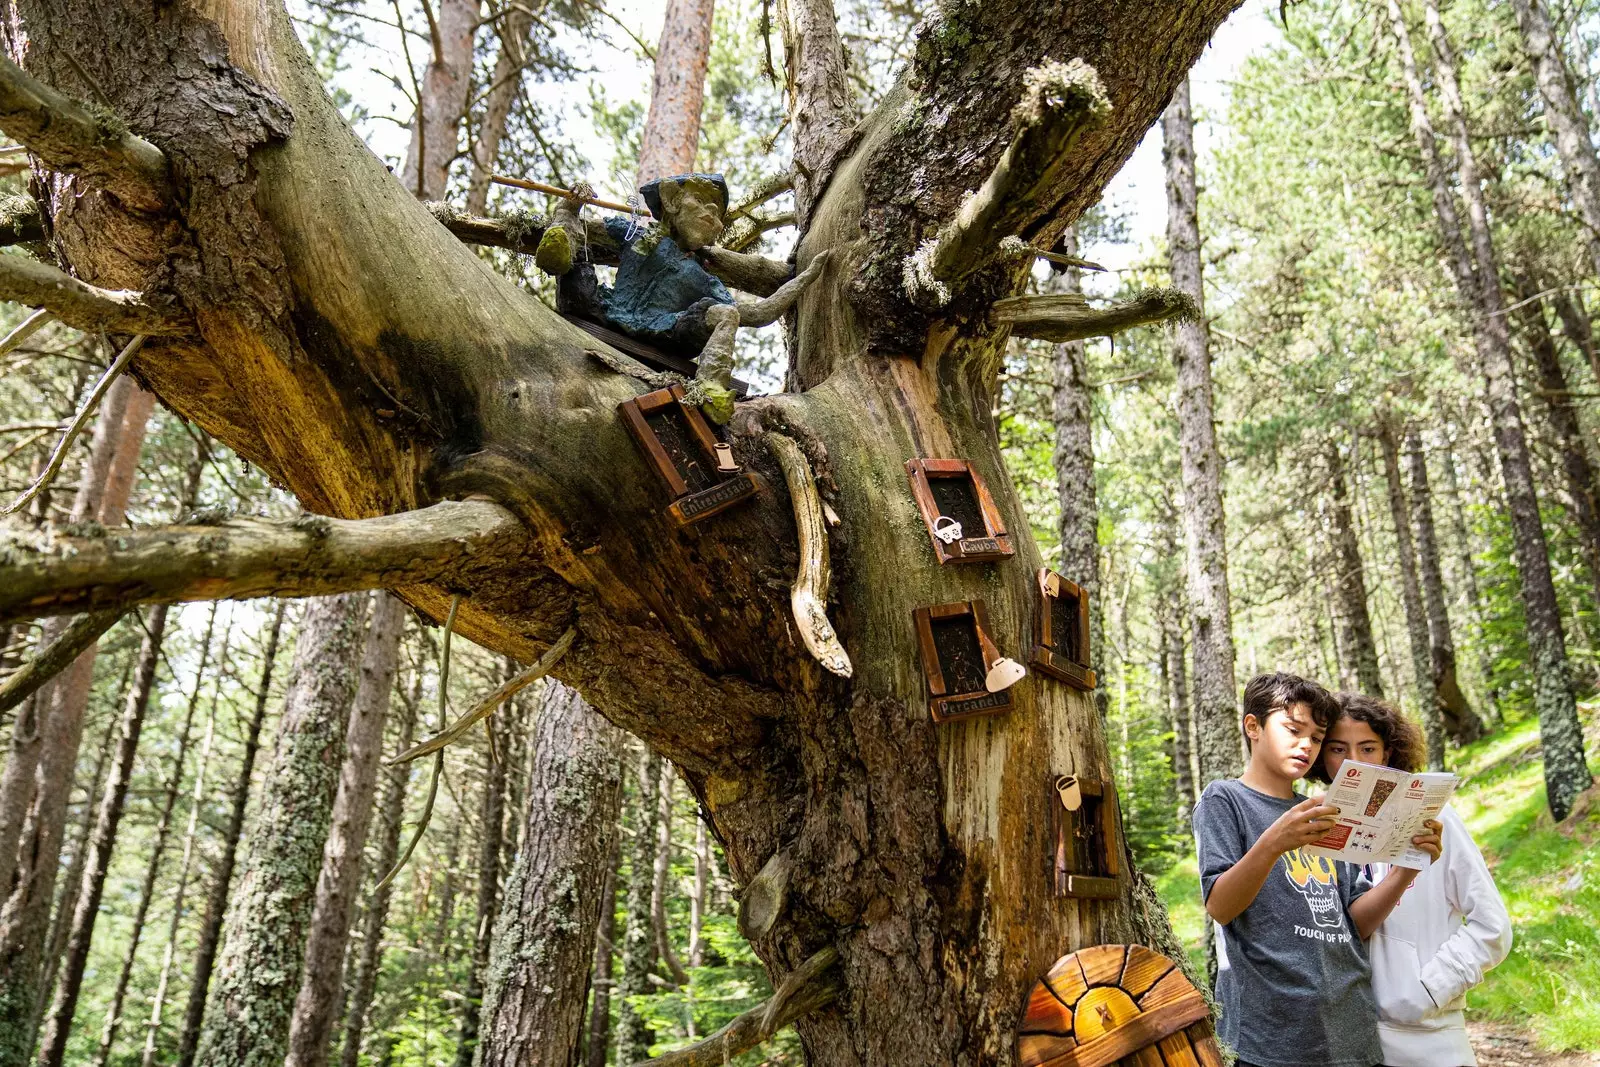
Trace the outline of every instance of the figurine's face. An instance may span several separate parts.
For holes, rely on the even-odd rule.
[[[693,251],[713,244],[722,234],[724,227],[721,199],[716,190],[707,183],[690,181],[674,188],[668,182],[662,185],[662,199],[668,228],[676,241],[685,251]]]

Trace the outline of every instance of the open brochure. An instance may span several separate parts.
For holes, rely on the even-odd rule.
[[[1423,821],[1436,817],[1460,782],[1456,775],[1445,773],[1410,773],[1386,767],[1346,759],[1328,791],[1324,802],[1340,809],[1337,826],[1307,847],[1307,851],[1333,859],[1356,863],[1384,862],[1421,871],[1430,864],[1429,857],[1411,844],[1412,837],[1423,832]]]

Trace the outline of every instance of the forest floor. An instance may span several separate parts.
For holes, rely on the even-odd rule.
[[[1586,795],[1564,824],[1555,824],[1546,808],[1537,723],[1529,719],[1451,754],[1450,768],[1465,778],[1452,803],[1483,850],[1512,917],[1515,939],[1511,955],[1468,995],[1468,1016],[1481,1067],[1600,1067],[1600,914],[1600,787]],[[1159,878],[1158,887],[1171,912],[1175,930],[1198,961],[1205,927],[1192,855]],[[1600,703],[1582,705],[1590,761],[1600,770]]]

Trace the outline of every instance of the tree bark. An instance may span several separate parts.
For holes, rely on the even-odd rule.
[[[1399,435],[1391,422],[1385,420],[1380,426],[1378,436],[1382,454],[1387,495],[1396,544],[1396,568],[1399,573],[1406,627],[1411,656],[1417,713],[1421,720],[1426,741],[1428,770],[1444,771],[1445,731],[1433,675],[1428,616],[1423,606],[1418,577],[1418,565],[1399,463]]]
[[[613,837],[610,853],[606,860],[606,873],[601,895],[600,911],[592,971],[592,995],[587,1026],[584,1060],[584,1067],[606,1067],[611,1034],[611,1017],[610,1006],[615,954],[617,890],[621,860],[620,833]],[[619,804],[621,789],[617,789]],[[612,826],[618,821],[611,819]]]
[[[1518,287],[1518,313],[1543,397],[1552,443],[1559,455],[1566,484],[1566,504],[1577,528],[1596,603],[1600,605],[1600,499],[1595,474],[1556,345],[1546,322],[1542,301],[1538,300],[1530,284]]]
[[[1420,433],[1414,426],[1408,430],[1405,440],[1406,459],[1410,480],[1410,499],[1423,600],[1427,615],[1434,686],[1446,729],[1461,745],[1476,740],[1482,735],[1482,724],[1468,702],[1458,682],[1455,646],[1448,609],[1433,508],[1433,495]]]
[[[198,708],[215,626],[217,606],[214,602],[208,617],[200,648],[200,657],[195,670],[195,680],[186,706],[171,775],[166,784],[154,842],[151,846],[134,916],[132,930],[102,1031],[96,1062],[98,1067],[107,1067],[119,1032],[126,993],[137,958],[145,923],[171,829],[172,817],[181,788],[195,713]],[[192,494],[187,502],[192,506]]]
[[[793,181],[797,223],[806,227],[811,210],[852,130],[856,116],[846,68],[846,62],[832,0],[777,0],[777,20],[782,28],[789,123],[794,132]]]
[[[655,60],[650,103],[641,140],[636,181],[640,185],[657,178],[692,172],[698,152],[702,103],[711,42],[714,0],[668,0]]]
[[[178,1067],[192,1067],[198,1047],[214,963],[220,941],[253,774],[285,612],[285,603],[280,601],[276,606],[267,634],[262,656],[262,665],[253,712],[246,731],[241,765],[232,793],[228,822],[220,838],[222,850],[213,871],[194,959],[192,976],[179,1043]]]
[[[479,1039],[483,995],[500,903],[500,875],[508,753],[503,749],[498,757],[486,746],[484,784],[480,809],[480,831],[474,944],[457,1049],[457,1067],[472,1067],[474,1051]],[[514,677],[517,670],[515,663],[509,660],[506,665],[507,678]],[[546,681],[546,688],[559,684]]]
[[[1192,636],[1196,739],[1201,784],[1238,774],[1242,763],[1237,701],[1221,475],[1222,459],[1216,443],[1208,331],[1205,322],[1192,115],[1187,78],[1177,87],[1162,120],[1168,206],[1168,247],[1173,285],[1194,300],[1198,321],[1181,323],[1175,329],[1174,352],[1178,378],[1179,437],[1183,484],[1189,618]]]
[[[604,868],[612,852],[618,825],[613,817],[621,787],[622,734],[566,687],[554,682],[547,684],[535,728],[535,765],[529,788],[526,836],[507,883],[506,902],[495,929],[493,957],[486,984],[479,1067],[564,1067],[578,1062],[579,1041],[595,949],[595,930],[602,917]],[[646,807],[655,810],[654,792],[645,795]],[[644,899],[648,910],[649,876],[645,874]],[[653,833],[645,841],[652,855],[656,844]]]
[[[360,883],[363,850],[371,818],[378,765],[406,616],[403,602],[382,592],[373,603],[354,701],[349,710],[345,746],[306,944],[302,977],[290,1024],[285,1067],[325,1067],[340,1005],[346,949]]]
[[[1488,724],[1498,724],[1502,718],[1499,708],[1499,692],[1494,683],[1490,652],[1486,645],[1485,611],[1474,563],[1471,539],[1466,521],[1462,487],[1457,475],[1453,443],[1447,438],[1441,453],[1447,488],[1451,499],[1449,512],[1452,522],[1452,533],[1457,547],[1457,564],[1462,584],[1466,587],[1473,624],[1472,633],[1483,691]]]
[[[1384,695],[1368,602],[1363,563],[1355,529],[1345,473],[1346,464],[1342,453],[1336,443],[1327,449],[1330,497],[1326,513],[1330,524],[1335,563],[1334,588],[1337,601],[1342,646],[1346,659],[1342,666],[1348,677],[1340,682],[1347,687],[1352,684],[1362,692],[1380,698]]]
[[[991,1062],[1010,1056],[1027,990],[1044,964],[1071,949],[1134,936],[1131,878],[1114,901],[1055,898],[1042,880],[1049,839],[1041,783],[1062,772],[1109,777],[1102,731],[1089,699],[1041,677],[1012,688],[1013,711],[992,720],[934,725],[910,621],[915,607],[982,597],[1002,653],[1022,656],[1041,559],[1003,466],[991,412],[1007,333],[980,312],[1022,286],[1015,241],[1046,248],[1104,190],[1234,2],[1067,4],[1043,18],[1035,4],[1002,0],[956,10],[837,163],[799,242],[796,264],[837,251],[795,309],[795,392],[744,403],[729,437],[771,490],[685,535],[660,519],[664,500],[614,413],[640,386],[584,354],[598,345],[463,246],[348,132],[276,3],[106,5],[90,0],[16,0],[29,43],[5,42],[43,82],[79,86],[69,55],[86,69],[132,130],[160,144],[180,192],[158,217],[143,219],[74,177],[41,185],[65,263],[97,285],[139,288],[182,309],[195,332],[147,344],[132,369],[178,413],[199,422],[321,514],[366,518],[480,492],[508,506],[535,533],[537,565],[504,567],[461,591],[425,584],[400,590],[417,609],[441,618],[454,591],[465,592],[459,632],[495,651],[533,659],[576,622],[580,637],[557,671],[614,723],[645,738],[685,776],[742,886],[781,850],[794,860],[787,907],[753,947],[775,984],[827,945],[837,949],[843,996],[797,1023],[810,1059],[829,1064]],[[856,675],[836,682],[789,636],[786,581],[796,542],[787,488],[760,440],[771,422],[804,446],[839,522],[832,602]],[[937,567],[906,487],[904,461],[913,456],[967,458],[993,492],[1017,551],[1003,564]],[[974,251],[939,283],[949,302],[930,305],[916,254],[928,245]],[[967,189],[1003,192],[972,215],[961,210]]]
[[[1585,357],[1596,383],[1600,385],[1600,349],[1593,335],[1592,325],[1579,296],[1558,288],[1552,298],[1566,335]]]
[[[471,164],[465,204],[468,214],[480,216],[486,212],[490,187],[507,121],[528,64],[528,53],[532,43],[533,16],[520,5],[505,9],[494,25],[500,44],[471,151]]]
[[[42,960],[67,810],[93,677],[95,647],[91,645],[50,685],[40,690],[36,697],[37,739],[11,749],[0,783],[0,889],[7,896],[0,905],[0,1067],[22,1067],[32,1054],[37,1004],[49,995],[49,983],[41,981]],[[112,475],[118,463],[127,468],[135,464],[143,442],[148,406],[129,404],[138,387],[126,378],[118,380],[104,396],[70,516],[74,524],[97,520],[104,526],[122,526],[131,478]],[[48,643],[65,627],[46,626],[43,637]]]
[[[140,1067],[152,1067],[155,1060],[158,1039],[178,941],[180,925],[186,910],[188,888],[193,868],[200,812],[207,796],[206,779],[215,740],[217,711],[223,678],[229,673],[228,653],[232,619],[224,631],[216,680],[212,690],[205,735],[195,776],[176,889],[173,894],[173,906],[162,963],[152,1001]]]
[[[703,819],[695,819],[694,880],[690,902],[691,912],[688,954],[688,965],[693,969],[704,964],[704,923],[707,912],[709,885],[709,839]]]
[[[641,752],[635,777],[637,789],[636,817],[629,849],[628,877],[621,951],[621,974],[617,989],[620,999],[616,1040],[618,1064],[629,1064],[647,1058],[656,1033],[626,998],[654,992],[650,980],[658,959],[651,904],[659,815],[657,799],[662,774],[667,772],[659,755],[645,747]]]
[[[345,729],[357,687],[367,598],[364,594],[309,600],[302,618],[271,767],[265,779],[261,802],[249,835],[250,847],[226,923],[227,932],[197,1057],[208,1067],[280,1067],[284,1062],[322,864],[345,747]]]
[[[1053,454],[1060,512],[1059,527],[1062,575],[1084,590],[1090,601],[1089,645],[1092,668],[1100,679],[1106,678],[1103,611],[1099,570],[1098,518],[1093,445],[1093,402],[1084,340],[1058,343],[1053,350],[1052,415],[1055,437]],[[1069,267],[1063,277],[1067,293],[1082,293],[1078,269]],[[1067,255],[1078,255],[1076,227],[1068,227],[1061,242]],[[1102,684],[1093,695],[1103,718],[1107,708],[1107,693]]]
[[[1569,194],[1587,233],[1591,262],[1596,272],[1600,274],[1600,168],[1586,118],[1578,102],[1569,71],[1543,0],[1513,0],[1512,4],[1539,91],[1545,103],[1544,115],[1561,162]]]
[[[1434,71],[1454,143],[1472,248],[1469,254],[1439,158],[1421,82],[1399,0],[1388,0],[1388,11],[1407,87],[1412,129],[1425,163],[1458,291],[1473,317],[1478,360],[1483,374],[1510,519],[1523,599],[1535,685],[1535,706],[1539,716],[1548,802],[1558,821],[1566,816],[1575,798],[1592,784],[1566,658],[1565,641],[1512,366],[1510,339],[1496,255],[1477,164],[1456,85],[1453,59],[1433,5],[1426,8],[1438,61]]]
[[[417,113],[413,117],[411,143],[401,169],[404,186],[419,200],[432,201],[443,200],[446,191],[450,165],[458,155],[460,126],[467,109],[471,87],[473,44],[480,13],[479,0],[439,0],[436,19],[429,8],[429,35],[433,51],[422,77]]]
[[[1165,616],[1162,636],[1169,679],[1169,697],[1168,714],[1174,734],[1173,755],[1176,791],[1178,800],[1177,819],[1180,825],[1188,826],[1191,810],[1198,797],[1193,769],[1193,743],[1185,644],[1181,627],[1170,614]]]
[[[689,977],[677,955],[672,944],[666,913],[667,882],[672,855],[673,806],[672,802],[674,777],[669,768],[665,768],[661,774],[658,789],[658,807],[655,857],[652,864],[651,923],[658,958],[665,964],[671,982],[681,987],[688,984]]]
[[[383,935],[393,890],[393,882],[379,885],[375,879],[375,887],[368,897],[361,942],[346,1017],[341,1052],[341,1067],[357,1067],[362,1047],[362,1041],[382,965]],[[406,794],[413,763],[405,763],[387,770],[383,797],[381,801],[378,846],[376,853],[375,878],[380,881],[398,860]],[[411,693],[403,696],[396,730],[400,748],[408,747],[414,735],[422,694],[422,676],[419,670],[414,677]]]

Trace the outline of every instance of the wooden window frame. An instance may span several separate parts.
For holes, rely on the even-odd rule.
[[[1067,852],[1064,835],[1072,834],[1074,820],[1086,817],[1087,804],[1074,812],[1067,809],[1056,788],[1056,777],[1052,776],[1048,784],[1049,800],[1053,814],[1052,857],[1051,861],[1054,890],[1056,897],[1109,900],[1118,899],[1120,895],[1118,883],[1121,847],[1118,799],[1114,783],[1078,775],[1076,779],[1082,797],[1095,798],[1104,853],[1100,858],[1101,870],[1094,872],[1078,872],[1067,869]]]
[[[1014,548],[999,510],[984,481],[966,459],[929,459],[913,458],[906,462],[905,467],[911,482],[912,492],[927,529],[937,560],[940,564],[1002,560],[1013,556]],[[937,535],[935,525],[940,513],[929,479],[965,477],[970,480],[985,527],[981,536],[968,535],[947,546]]]
[[[952,693],[946,682],[934,641],[932,625],[934,621],[966,616],[972,619],[980,649],[987,665],[1000,658],[997,647],[990,637],[986,605],[981,599],[918,608],[913,611],[920,655],[930,692],[929,706],[934,722],[940,723],[1009,712],[1013,707],[1009,688],[994,694],[982,689],[972,692]]]
[[[1081,587],[1047,568],[1040,568],[1037,577],[1037,599],[1035,615],[1035,642],[1030,663],[1041,671],[1079,689],[1090,691],[1097,687],[1097,676],[1090,666],[1090,609],[1088,595]],[[1057,635],[1053,634],[1053,602],[1062,596],[1072,596],[1078,601],[1079,653],[1077,659],[1070,659],[1053,649]]]
[[[692,493],[645,418],[658,410],[676,405],[680,409],[692,438],[710,469],[716,471],[716,437],[697,406],[686,403],[683,386],[675,385],[621,402],[618,407],[624,423],[647,462],[664,484],[673,501],[666,510],[678,526],[687,526],[722,512],[755,494],[760,485],[752,473],[741,470],[702,490]]]

